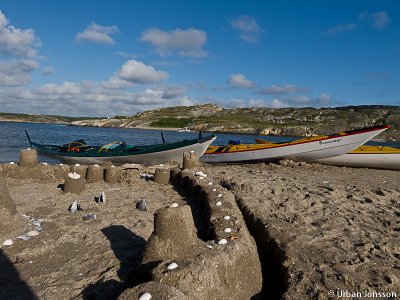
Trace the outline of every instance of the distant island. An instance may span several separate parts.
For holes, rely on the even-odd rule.
[[[228,132],[235,133],[267,135],[300,136],[312,136],[332,133],[369,126],[387,124],[392,127],[377,138],[391,140],[400,140],[400,106],[367,105],[330,108],[267,108],[263,107],[251,108],[224,108],[215,104],[202,104],[204,105],[170,107],[142,112],[131,116],[120,116],[99,118],[71,117],[48,115],[26,114],[0,113],[0,121],[30,122],[60,124],[82,126],[136,128],[159,128],[176,129],[186,127],[194,131]]]

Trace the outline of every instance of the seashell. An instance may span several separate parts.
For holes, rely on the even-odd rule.
[[[178,267],[178,266],[179,265],[174,262],[173,262],[169,264],[168,263],[167,268],[168,270],[172,270]]]
[[[207,248],[212,249],[214,248],[210,245],[206,245]]]
[[[222,197],[222,194],[218,194],[217,196],[218,198]]]
[[[83,210],[83,209],[80,205],[77,200],[73,202],[73,204],[68,208],[70,209],[68,209],[71,214],[72,214],[79,210]]]
[[[31,237],[39,235],[39,231],[35,230],[33,230],[29,231],[26,235],[27,235]]]
[[[215,192],[218,190],[215,188],[213,189],[211,190]]]
[[[140,200],[140,201],[136,203],[136,208],[140,211],[147,211],[147,204],[145,199],[144,199]]]
[[[173,203],[169,206],[172,208],[175,208],[179,206],[178,203]]]
[[[225,217],[224,215],[224,220],[230,220],[231,217],[227,215]]]
[[[209,182],[208,185],[213,185],[213,183],[211,182]]]
[[[93,220],[97,219],[97,218],[96,214],[90,213],[86,213],[88,214],[83,215],[82,219],[86,221],[87,220]]]
[[[59,163],[59,166],[63,166],[64,164],[63,163]]]
[[[68,173],[68,177],[70,177],[72,179],[79,179],[81,177],[78,173],[74,172],[72,173]]]
[[[41,225],[36,225],[35,227],[34,225],[34,230],[38,231],[39,232],[43,231],[43,227],[42,229]]]
[[[142,293],[139,297],[138,300],[150,300],[152,297],[153,296],[149,293],[147,292]]]
[[[8,240],[3,241],[3,246],[9,246],[13,244],[13,241],[10,239],[6,239]]]
[[[27,148],[26,150],[31,151],[32,149],[31,148]]]
[[[8,164],[13,165],[15,164],[15,162],[11,162]]]
[[[48,163],[47,162],[43,162],[42,165],[48,165]]]
[[[199,178],[200,180],[204,179],[204,177],[200,176]]]
[[[224,231],[225,233],[229,233],[233,231],[232,230],[231,228],[225,228]]]
[[[77,165],[77,167],[81,165],[79,164],[75,164],[76,167]]]
[[[26,241],[32,238],[30,237],[32,236],[26,235],[28,234],[24,234],[22,235],[17,237],[18,239]]]
[[[113,165],[111,165],[111,168],[115,168],[115,166]]]
[[[221,245],[227,244],[227,240],[226,239],[222,239],[218,241],[218,244]]]
[[[222,202],[221,201],[217,201],[216,204],[216,206],[221,206],[222,204]]]
[[[106,201],[106,196],[104,192],[105,191],[102,191],[99,196],[98,199],[98,203],[105,203]]]
[[[198,171],[197,173],[196,171],[194,175],[196,176],[207,177],[207,175],[201,171]]]

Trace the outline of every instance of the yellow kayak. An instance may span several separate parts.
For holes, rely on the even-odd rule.
[[[386,146],[380,145],[363,145],[350,152],[345,154],[333,157],[313,160],[316,162],[323,164],[340,166],[359,167],[383,169],[394,170],[400,170],[400,148]],[[257,144],[264,145],[274,145],[274,143],[272,142],[260,139],[256,139]]]

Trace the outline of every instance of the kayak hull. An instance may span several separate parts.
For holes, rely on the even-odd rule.
[[[210,146],[201,158],[202,161],[209,163],[238,163],[268,161],[274,161],[282,159],[290,159],[298,161],[310,161],[343,155],[355,149],[385,130],[390,126],[383,125],[340,133],[328,136],[304,139],[293,141],[288,143],[276,144],[251,144],[231,145],[224,147]]]

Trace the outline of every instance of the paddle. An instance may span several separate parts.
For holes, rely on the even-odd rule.
[[[161,131],[161,135],[163,143],[165,143],[165,140],[162,132]]]

